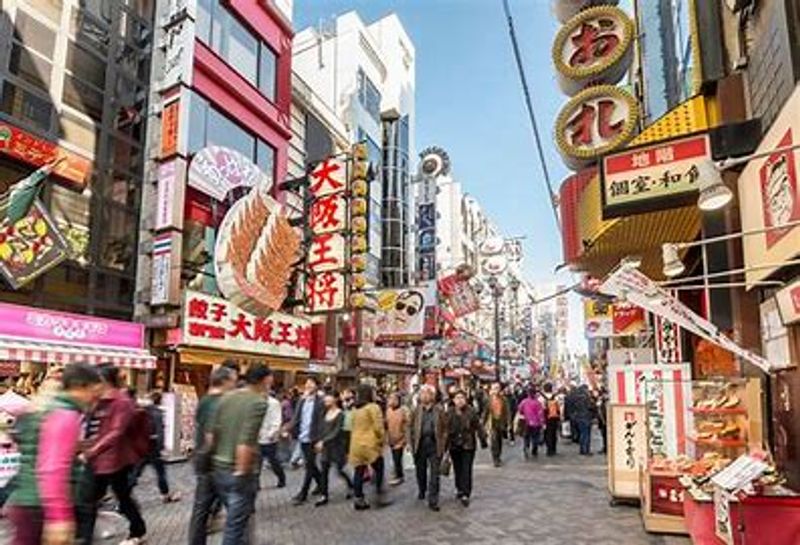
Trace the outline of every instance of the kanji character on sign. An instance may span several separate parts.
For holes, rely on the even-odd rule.
[[[271,320],[264,318],[256,318],[254,325],[253,340],[270,344],[274,343],[273,332],[273,323]]]
[[[650,166],[650,154],[647,152],[643,152],[641,153],[634,153],[631,158],[631,163],[632,168],[642,168]]]
[[[309,279],[308,286],[308,292],[309,306],[313,309],[328,309],[334,306],[339,289],[337,285],[338,275],[331,272],[326,272],[315,276]]]
[[[311,271],[316,271],[321,269],[330,268],[330,266],[336,267],[340,262],[341,258],[335,255],[333,246],[331,242],[334,236],[333,232],[316,236],[312,242],[310,253],[310,258],[308,262],[308,266]]]
[[[214,326],[198,323],[189,323],[189,336],[194,337],[202,337],[221,340],[225,339],[226,330],[222,327]]]
[[[620,42],[619,37],[614,32],[616,25],[613,20],[604,18],[594,22],[587,22],[582,24],[580,32],[571,38],[572,43],[576,48],[569,60],[569,65],[573,67],[590,65],[606,57],[613,52]]]
[[[674,148],[671,146],[667,146],[665,147],[656,149],[655,154],[657,164],[658,163],[663,163],[670,162],[674,160]]]
[[[280,345],[285,344],[290,345],[294,344],[291,338],[291,328],[292,324],[289,322],[279,322],[278,327],[277,336],[275,340],[275,344]]]
[[[616,108],[616,103],[612,100],[599,100],[596,107],[591,104],[582,104],[580,112],[573,117],[567,124],[568,137],[573,146],[589,146],[594,144],[593,129],[597,123],[597,132],[601,138],[608,140],[618,135],[624,126],[624,120],[620,120],[613,124],[611,120]]]
[[[660,180],[660,184],[666,189],[675,184],[680,183],[682,176],[680,173],[672,173],[667,169],[662,176]]]
[[[638,176],[632,180],[634,194],[640,194],[644,192],[648,192],[650,189],[651,176]]]
[[[321,232],[331,230],[338,230],[344,228],[340,206],[343,206],[343,201],[338,194],[333,194],[317,199],[313,204],[311,209],[310,224],[312,232]]]
[[[242,337],[248,340],[252,340],[252,335],[250,332],[251,321],[246,318],[245,314],[240,312],[235,319],[231,321],[232,329],[228,330],[229,335],[234,338]]]
[[[312,342],[312,336],[311,334],[312,330],[310,326],[296,325],[296,347],[300,349],[310,350]]]
[[[311,174],[313,181],[310,187],[310,192],[316,196],[328,194],[345,190],[345,184],[342,180],[346,174],[341,163],[334,159],[327,159],[319,164]]]
[[[214,322],[220,322],[223,318],[227,316],[227,312],[226,305],[219,303],[213,303],[211,310],[211,315]]]
[[[208,314],[209,306],[207,301],[200,299],[191,299],[188,304],[189,317],[192,318],[202,319],[204,320],[208,319]]]

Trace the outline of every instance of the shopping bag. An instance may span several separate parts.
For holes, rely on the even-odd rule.
[[[452,463],[451,459],[449,455],[445,455],[441,461],[440,470],[440,474],[445,477],[449,476],[451,471]]]
[[[570,421],[566,420],[561,423],[561,436],[565,438],[567,438],[571,437],[571,425]]]
[[[415,468],[415,463],[414,458],[409,448],[404,449],[402,462],[404,469],[409,470]]]

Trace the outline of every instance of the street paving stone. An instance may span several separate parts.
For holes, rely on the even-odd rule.
[[[434,513],[418,500],[412,469],[406,471],[406,484],[391,489],[392,506],[356,513],[345,497],[344,484],[332,473],[332,497],[328,506],[315,508],[312,502],[297,508],[291,505],[291,497],[297,492],[302,470],[289,472],[289,487],[279,490],[274,488],[275,480],[271,473],[264,471],[256,515],[256,545],[472,545],[485,544],[508,545],[685,545],[691,543],[687,538],[647,534],[643,529],[637,507],[610,506],[604,456],[580,457],[573,445],[561,445],[562,451],[557,457],[525,461],[518,447],[507,446],[503,468],[494,468],[486,451],[480,452],[476,464],[472,505],[466,509],[455,500],[452,478],[442,478],[441,512]],[[174,545],[186,543],[194,480],[189,463],[168,466],[172,488],[184,494],[181,502],[165,505],[161,503],[151,471],[147,469],[136,490],[148,527],[148,545]],[[10,542],[8,531],[0,525],[0,544]],[[118,543],[123,535],[98,543],[102,545]],[[209,540],[210,545],[219,545],[221,536],[217,534]]]

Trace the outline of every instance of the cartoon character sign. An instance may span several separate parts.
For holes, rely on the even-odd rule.
[[[376,330],[377,328],[376,343],[383,343],[395,341],[414,341],[423,339],[425,310],[425,297],[422,291],[413,288],[396,290],[383,290],[378,294],[377,299]]]

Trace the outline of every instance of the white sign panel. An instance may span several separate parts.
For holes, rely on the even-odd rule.
[[[169,303],[171,275],[172,247],[172,236],[169,232],[154,238],[153,245],[152,271],[151,280],[151,305],[161,305]]]
[[[157,193],[157,202],[155,214],[155,223],[154,227],[157,231],[169,228],[182,228],[182,220],[183,210],[176,201],[178,198],[183,204],[182,180],[178,179],[179,174],[177,166],[179,159],[173,159],[159,165],[158,170]],[[186,172],[181,169],[181,173]],[[179,211],[175,208],[181,208]]]
[[[164,29],[162,48],[164,52],[163,67],[159,84],[159,90],[163,91],[179,84],[191,86],[192,80],[195,34],[195,23],[190,19],[186,18]]]
[[[191,291],[186,293],[182,324],[182,341],[184,345],[251,353],[266,356],[274,356],[301,359],[306,359],[310,356],[311,336],[311,326],[309,321],[292,315],[275,312],[266,317],[250,314],[226,300],[201,293]]]
[[[263,172],[249,159],[237,151],[228,148],[217,146],[211,146],[203,149],[194,156],[191,163],[188,176],[188,185],[220,201],[224,200],[231,189],[238,187],[260,187],[262,191],[269,192],[272,185],[271,177]]]
[[[623,266],[618,268],[602,285],[600,289],[602,293],[619,297],[624,294],[630,302],[654,314],[662,317],[752,363],[766,372],[777,369],[778,365],[772,364],[765,359],[741,347],[722,333],[711,323],[698,315],[637,269]]]

